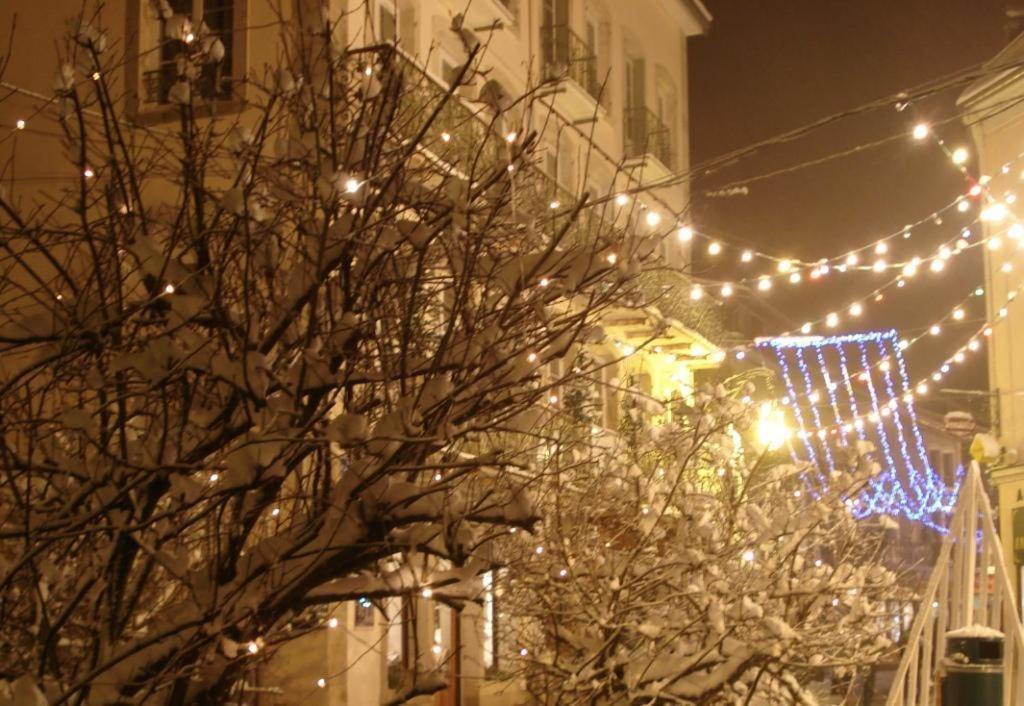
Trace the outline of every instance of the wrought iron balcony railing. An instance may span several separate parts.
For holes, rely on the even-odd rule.
[[[169,91],[179,79],[178,69],[176,63],[170,62],[163,64],[159,69],[143,72],[142,79],[143,99],[146,104],[165,104],[169,102]],[[216,65],[204,65],[200,75],[193,85],[193,89],[198,97],[207,100],[220,99],[231,99],[233,82],[231,76],[222,74]]]
[[[597,101],[600,88],[597,73],[597,58],[594,49],[582,38],[576,34],[567,25],[555,25],[542,28],[542,45],[546,78],[561,78],[568,77],[574,81]]]
[[[654,113],[645,107],[633,108],[628,107],[624,112],[625,152],[627,158],[641,157],[647,154],[651,154],[661,161],[668,168],[674,168],[674,163],[670,130]]]

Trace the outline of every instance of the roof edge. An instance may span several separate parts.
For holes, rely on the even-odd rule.
[[[696,19],[701,29],[702,34],[707,32],[710,28],[713,17],[710,12],[701,0],[679,0],[690,12]]]

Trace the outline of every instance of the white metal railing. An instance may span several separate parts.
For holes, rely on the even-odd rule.
[[[939,556],[924,593],[887,701],[887,706],[932,706],[938,702],[938,676],[945,653],[947,632],[965,627],[977,625],[992,628],[1005,634],[1003,706],[1014,706],[1017,694],[1024,694],[1024,632],[1015,604],[1015,590],[1007,570],[990,503],[982,483],[979,465],[972,463],[963,482],[948,532],[943,540]]]

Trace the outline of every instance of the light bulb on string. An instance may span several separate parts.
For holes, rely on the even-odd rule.
[[[712,241],[708,246],[707,250],[708,254],[712,256],[716,256],[720,254],[722,250],[722,245],[717,241]]]
[[[656,211],[651,210],[646,213],[645,220],[649,227],[654,228],[660,225],[662,219],[660,214]]]
[[[952,313],[952,318],[955,320],[963,320],[965,317],[965,311],[961,308],[956,308]]]
[[[690,294],[690,298],[694,301],[698,301],[702,299],[704,295],[703,287],[699,285],[694,285],[691,289]]]
[[[983,189],[981,185],[976,183],[971,186],[968,191],[968,195],[975,198],[979,197],[982,193]]]
[[[883,255],[887,253],[889,249],[887,243],[883,241],[878,242],[874,249],[875,254],[879,255]]]
[[[681,226],[677,232],[677,236],[680,242],[688,242],[692,241],[693,237],[693,229],[688,226]]]
[[[849,267],[857,266],[859,259],[856,253],[851,253],[847,255],[845,260],[845,264]]]
[[[18,119],[15,124],[16,129],[19,130],[24,130],[26,127],[26,121],[23,119]]]
[[[792,272],[789,276],[788,280],[792,284],[797,284],[801,282],[802,277],[799,272]]]
[[[627,205],[629,201],[629,197],[626,193],[621,193],[616,196],[615,201],[616,204],[621,207]]]
[[[721,287],[720,293],[722,297],[730,297],[734,293],[734,289],[732,283],[724,283]]]
[[[772,284],[771,279],[766,276],[759,277],[758,286],[758,291],[768,291],[772,288]]]
[[[983,221],[999,223],[1007,217],[1008,212],[1006,206],[1000,202],[996,202],[984,208],[981,212],[980,216]]]
[[[963,147],[957,147],[952,153],[951,158],[954,164],[961,165],[967,162],[969,158],[969,153],[967,149]]]
[[[882,259],[878,259],[873,263],[872,270],[877,273],[883,272],[887,267],[886,261]]]
[[[941,327],[937,324],[933,324],[929,329],[929,333],[933,336],[937,336],[941,331]]]
[[[835,328],[839,323],[839,319],[838,314],[832,312],[827,315],[825,321],[826,325],[831,328]]]
[[[967,212],[970,208],[970,203],[965,199],[960,199],[957,204],[957,210],[961,213]]]
[[[784,259],[778,262],[777,268],[780,273],[787,273],[792,270],[793,264],[791,260],[787,259]]]
[[[915,140],[923,140],[928,137],[930,130],[928,125],[924,123],[918,123],[913,127],[912,136]]]
[[[943,271],[945,267],[945,262],[940,259],[936,259],[931,261],[930,266],[930,270],[937,273]]]
[[[863,305],[859,303],[852,304],[849,310],[850,315],[855,317],[859,317],[863,312]]]
[[[747,250],[742,253],[740,258],[743,263],[750,263],[753,259],[753,253],[749,250]]]
[[[999,250],[1002,246],[1002,240],[998,237],[992,237],[987,241],[987,245],[988,249],[993,250]]]

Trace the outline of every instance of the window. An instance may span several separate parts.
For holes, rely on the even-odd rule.
[[[385,604],[386,617],[388,621],[386,635],[387,679],[387,687],[392,690],[397,689],[401,683],[402,677],[409,666],[407,646],[410,639],[410,629],[412,614],[409,602],[401,597],[388,598]]]
[[[398,39],[398,12],[395,3],[391,0],[377,0],[378,15],[377,19],[378,23],[377,29],[381,40],[387,42],[396,43]]]
[[[483,610],[482,653],[485,678],[498,678],[500,674],[501,658],[499,647],[500,622],[499,605],[501,591],[497,584],[500,584],[505,570],[499,570],[498,572],[492,571],[485,572],[481,578],[483,589]]]
[[[198,61],[201,71],[191,84],[192,96],[207,100],[232,98],[233,93],[234,59],[238,0],[166,0],[156,21],[160,25],[155,37],[157,66],[145,66],[142,74],[143,98],[146,103],[169,104],[173,87],[182,81],[187,60]],[[143,26],[140,37],[149,34]]]

